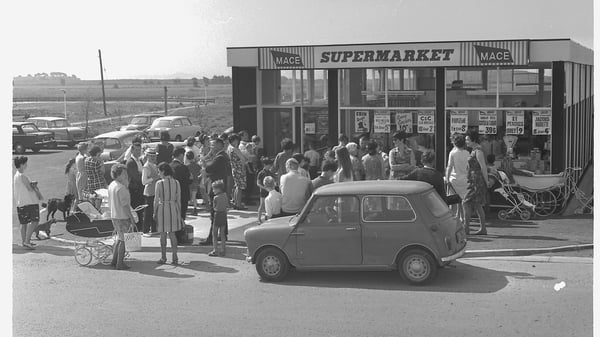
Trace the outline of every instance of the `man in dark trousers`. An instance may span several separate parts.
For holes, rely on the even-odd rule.
[[[173,175],[175,179],[179,182],[181,190],[181,216],[185,221],[187,209],[190,196],[190,191],[189,187],[192,182],[191,176],[188,167],[183,164],[184,160],[185,148],[176,148],[173,152],[173,161],[169,164],[173,170]]]
[[[418,168],[414,170],[408,174],[400,178],[402,180],[411,180],[422,181],[431,184],[438,193],[441,196],[443,200],[446,200],[446,195],[444,187],[444,181],[442,173],[441,173],[434,168],[435,159],[435,155],[433,151],[427,151],[421,156],[421,161],[423,165],[423,168]]]
[[[132,144],[130,157],[126,162],[126,167],[129,180],[128,187],[130,195],[131,207],[135,208],[140,205],[144,204],[144,198],[143,193],[144,187],[141,180],[142,169],[143,165],[141,161],[141,143],[136,142]],[[143,231],[143,210],[137,211],[138,218],[138,222],[136,223],[137,231]]]
[[[225,183],[227,180],[227,175],[231,172],[231,168],[229,158],[224,149],[224,143],[222,139],[218,138],[210,141],[211,149],[207,156],[208,160],[202,164],[208,178],[212,181],[223,180]],[[199,245],[212,245],[212,229],[214,218],[214,211],[212,205],[214,194],[211,187],[209,194],[209,203],[211,218],[211,227],[208,238],[203,242]],[[227,226],[225,229],[226,236],[228,232]]]

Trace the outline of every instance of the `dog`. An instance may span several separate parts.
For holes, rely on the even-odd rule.
[[[44,231],[46,234],[46,238],[49,239],[51,230],[51,225],[55,223],[56,221],[57,220],[53,219],[48,220],[48,215],[45,222],[41,222],[45,220],[41,219],[40,219],[40,223],[35,227],[34,231],[37,239],[41,240],[39,233],[40,231]],[[46,203],[42,203],[42,207],[41,216],[45,212],[47,212],[47,205]]]
[[[50,215],[54,220],[56,211],[59,210],[63,213],[63,219],[66,219],[70,214],[71,209],[74,198],[74,195],[68,194],[62,200],[58,198],[52,198],[48,200],[48,212],[46,218],[48,222]]]

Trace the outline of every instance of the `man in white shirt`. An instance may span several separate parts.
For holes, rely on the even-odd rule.
[[[311,181],[307,178],[301,175],[298,171],[299,163],[295,159],[291,158],[286,161],[286,168],[288,172],[281,177],[280,187],[283,198],[282,199],[282,216],[293,215],[300,211],[305,204],[311,192]]]
[[[123,261],[125,253],[124,233],[128,231],[130,225],[135,223],[130,204],[130,195],[127,186],[129,178],[127,172],[127,166],[120,164],[116,164],[111,167],[111,176],[114,180],[110,184],[108,188],[108,202],[110,209],[113,226],[117,233],[118,240],[113,249],[113,257],[111,265],[118,270],[126,270],[131,267],[125,265]]]

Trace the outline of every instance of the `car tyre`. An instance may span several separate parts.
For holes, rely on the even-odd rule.
[[[72,143],[68,143],[67,146],[67,147],[72,148],[74,148],[76,146],[77,142],[70,142]]]
[[[20,154],[24,154],[26,150],[26,148],[21,144],[16,144],[14,148],[15,153]]]
[[[175,138],[175,141],[180,142],[182,141],[182,137],[181,135],[177,135]]]
[[[42,150],[38,147],[34,147],[30,149],[35,153],[41,152],[39,151]]]
[[[414,285],[424,285],[429,283],[436,277],[438,268],[437,264],[431,254],[422,249],[411,249],[402,254],[398,262],[398,269],[403,279]]]
[[[268,248],[263,250],[258,254],[256,262],[256,268],[259,275],[262,280],[270,282],[278,282],[283,280],[287,275],[290,266],[286,256],[278,249],[272,248]]]

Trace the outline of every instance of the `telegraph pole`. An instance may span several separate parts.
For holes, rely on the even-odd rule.
[[[164,89],[164,106],[165,116],[169,115],[168,114],[167,101],[167,86],[165,86]]]
[[[102,62],[101,51],[102,50],[98,49],[99,58],[100,62],[100,66],[101,80],[102,91],[103,105],[104,115],[107,116],[106,104],[105,95],[104,81],[103,74],[103,67]]]

